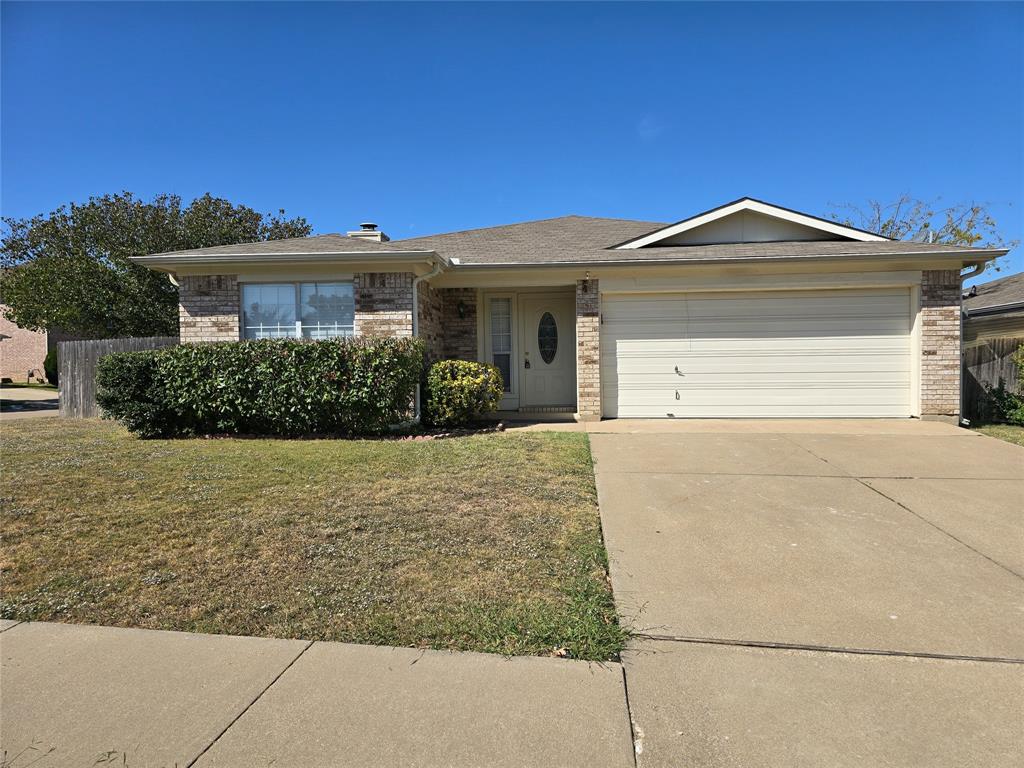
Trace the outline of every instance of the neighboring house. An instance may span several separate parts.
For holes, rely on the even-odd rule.
[[[1021,383],[1013,356],[1024,343],[1024,272],[970,287],[963,295],[964,401],[964,415],[970,418],[991,418],[992,414],[987,411],[989,399],[986,394],[990,389],[1003,386],[1010,391],[1021,392]]]
[[[964,325],[963,340],[965,348],[980,345],[991,339],[1024,338],[1024,272],[973,286],[963,294]]]
[[[961,269],[982,267],[1006,251],[897,241],[746,197],[674,224],[572,216],[390,242],[372,223],[353,233],[200,249],[138,257],[137,262],[168,273],[180,287],[180,329],[183,342],[286,336],[317,338],[358,333],[424,337],[431,359],[456,358],[493,362],[507,381],[503,409],[531,412],[567,411],[584,420],[612,417],[927,417],[955,419],[959,416]]]
[[[0,377],[9,378],[16,382],[32,381],[45,378],[43,363],[48,350],[48,333],[27,330],[18,326],[4,315],[5,306],[0,304]]]

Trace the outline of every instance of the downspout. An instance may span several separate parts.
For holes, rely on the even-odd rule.
[[[961,302],[959,344],[959,357],[961,365],[960,378],[959,426],[967,427],[970,425],[970,420],[964,417],[964,411],[965,402],[964,397],[965,361],[963,342],[965,312],[962,304],[963,286],[964,280],[980,275],[987,268],[987,262],[982,261],[974,264],[971,270],[960,275],[960,282],[959,291],[961,298]]]
[[[419,335],[419,324],[418,317],[419,313],[418,294],[418,287],[421,282],[427,281],[440,274],[443,269],[443,263],[439,261],[434,264],[432,270],[426,274],[413,278],[411,295],[412,301],[412,336],[416,339]],[[415,389],[414,414],[413,423],[419,423],[421,419],[421,386],[418,382]]]
[[[173,272],[168,272],[167,275],[169,282],[176,287],[180,287],[176,274]]]

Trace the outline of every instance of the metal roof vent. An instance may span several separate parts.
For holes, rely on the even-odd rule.
[[[379,242],[388,242],[390,238],[384,233],[378,230],[378,224],[371,222],[360,223],[360,230],[347,232],[347,236],[351,237]]]

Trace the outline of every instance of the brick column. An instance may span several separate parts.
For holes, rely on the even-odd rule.
[[[240,304],[239,286],[236,275],[196,275],[179,277],[179,330],[181,342],[239,341],[240,336],[239,322]]]
[[[958,270],[931,270],[923,272],[921,286],[921,414],[923,418],[957,421],[959,416],[961,376],[960,341],[961,325],[961,278]]]
[[[412,288],[413,272],[396,273],[362,273],[355,275],[354,284],[355,304],[354,333],[358,336],[412,337]]]
[[[599,281],[595,279],[576,281],[576,284],[577,406],[578,418],[582,421],[598,421],[601,416],[600,351],[600,304]]]

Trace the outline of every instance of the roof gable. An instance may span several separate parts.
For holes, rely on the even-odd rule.
[[[889,241],[886,237],[750,198],[743,198],[659,229],[615,246],[616,249],[632,249],[661,246],[679,246],[742,243],[820,241],[853,241],[868,242]]]

